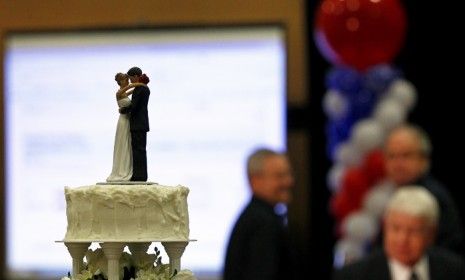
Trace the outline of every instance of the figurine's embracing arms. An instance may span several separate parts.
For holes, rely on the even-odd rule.
[[[116,94],[117,100],[124,98],[132,94],[134,90],[127,91],[130,89],[139,86],[143,86],[147,87],[147,85],[143,83],[132,83],[118,90]]]

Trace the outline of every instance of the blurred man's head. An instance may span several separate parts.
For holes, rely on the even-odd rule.
[[[425,132],[418,127],[411,125],[403,125],[391,131],[386,140],[384,147],[385,157],[385,161],[387,177],[397,185],[404,185],[413,183],[427,172],[429,168],[431,148],[430,140]]]
[[[289,203],[292,198],[291,190],[293,186],[294,182],[289,161],[285,155],[268,149],[259,149],[250,155],[247,162],[247,173],[250,185],[254,195],[266,201],[272,205],[279,203]]]
[[[396,191],[390,200],[386,208],[384,216],[384,248],[388,257],[397,261],[407,266],[412,266],[419,261],[424,254],[426,249],[433,243],[437,226],[439,215],[439,208],[436,200],[432,194],[424,188],[420,186],[404,186]]]

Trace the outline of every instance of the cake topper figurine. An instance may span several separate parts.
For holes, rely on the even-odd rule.
[[[149,130],[148,112],[147,108],[150,92],[148,85],[149,79],[146,74],[143,74],[141,69],[137,67],[132,67],[126,74],[122,73],[117,73],[115,79],[120,87],[116,94],[116,98],[120,113],[115,136],[112,171],[106,182],[147,181],[147,176],[146,137]],[[128,98],[132,94],[132,99]]]

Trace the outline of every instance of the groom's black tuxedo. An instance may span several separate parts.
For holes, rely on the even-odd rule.
[[[149,132],[149,123],[147,106],[149,101],[150,89],[145,86],[137,86],[134,90],[132,95],[132,99],[130,109],[131,114],[130,119],[130,128],[131,132],[136,131]]]
[[[133,173],[131,181],[147,181],[147,167],[146,144],[146,137],[149,130],[149,126],[148,111],[147,107],[150,94],[149,88],[145,86],[136,86],[133,92],[131,105],[124,110],[123,113],[131,112],[130,119],[131,142],[133,159]]]

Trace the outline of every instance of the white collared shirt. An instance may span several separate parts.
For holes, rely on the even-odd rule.
[[[413,270],[417,275],[419,280],[430,280],[429,273],[428,260],[427,256],[424,256],[412,267],[407,266],[393,259],[389,259],[389,267],[391,275],[391,279],[396,280],[410,280],[410,276]]]

